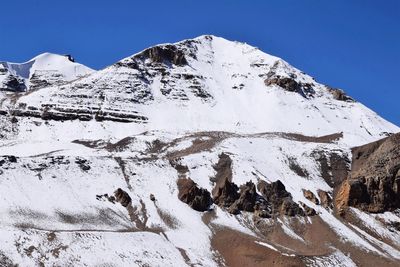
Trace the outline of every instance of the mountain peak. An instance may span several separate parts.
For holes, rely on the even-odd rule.
[[[28,61],[23,63],[0,62],[1,68],[2,70],[0,74],[0,90],[17,91],[28,91],[31,89],[38,89],[46,86],[55,85],[59,85],[71,81],[89,74],[93,72],[93,70],[81,64],[75,62],[71,55],[62,55],[46,52],[41,54],[40,54]]]

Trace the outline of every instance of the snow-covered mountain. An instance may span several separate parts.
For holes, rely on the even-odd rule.
[[[340,90],[325,86],[281,59],[267,54],[252,46],[208,35],[171,44],[164,44],[149,48],[99,71],[93,71],[62,56],[44,54],[24,64],[1,63],[4,67],[0,77],[15,77],[24,82],[25,90],[3,88],[0,100],[0,167],[0,263],[4,265],[145,266],[364,266],[377,265],[396,266],[400,258],[399,212],[392,207],[383,213],[372,214],[350,203],[357,203],[357,186],[349,186],[351,193],[342,185],[352,170],[352,148],[398,133],[400,129]],[[351,196],[351,201],[342,202],[338,212],[336,202],[336,191],[340,189],[341,195]],[[41,71],[46,72],[39,87],[33,77]],[[372,198],[374,185],[368,184],[368,193]],[[396,157],[391,157],[392,163],[396,166]],[[55,70],[62,75],[51,75]]]
[[[24,92],[50,86],[61,85],[87,75],[93,72],[93,70],[81,64],[74,62],[73,56],[67,55],[63,56],[49,53],[43,53],[24,63],[20,63],[0,62],[0,90],[4,90],[18,92]]]

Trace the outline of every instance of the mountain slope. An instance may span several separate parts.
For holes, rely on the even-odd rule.
[[[88,266],[106,265],[117,266],[397,266],[400,259],[399,211],[390,209],[377,214],[347,206],[344,215],[338,211],[336,193],[352,172],[352,148],[400,132],[398,128],[340,90],[323,85],[281,59],[267,54],[249,45],[207,35],[173,44],[157,45],[84,77],[47,86],[25,93],[6,93],[0,97],[0,199],[0,265],[45,266],[59,265]]]
[[[64,56],[48,53],[43,53],[24,63],[20,63],[0,62],[0,90],[15,91],[17,92],[34,90],[53,85],[59,85],[80,78],[93,72],[93,70],[83,65],[74,62],[74,59],[68,55]]]
[[[183,41],[172,45],[162,45],[150,48],[86,77],[60,87],[49,88],[21,98],[18,102],[36,116],[44,116],[58,120],[78,119],[83,120],[113,120],[117,121],[147,123],[146,129],[160,129],[181,131],[194,130],[223,130],[245,132],[259,132],[268,131],[295,132],[310,135],[324,135],[336,132],[344,132],[346,141],[355,145],[385,137],[387,132],[397,132],[399,127],[392,125],[364,106],[348,97],[340,91],[319,84],[312,78],[280,59],[266,54],[251,46],[211,36],[202,36],[196,39]],[[18,110],[17,114],[25,112]]]

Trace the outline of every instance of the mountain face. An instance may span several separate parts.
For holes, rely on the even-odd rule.
[[[44,266],[315,266],[397,266],[400,258],[399,156],[398,128],[340,90],[321,84],[281,59],[264,53],[255,47],[213,36],[202,36],[172,44],[156,45],[98,71],[94,71],[63,56],[44,54],[22,64],[0,63],[0,214],[0,265]]]

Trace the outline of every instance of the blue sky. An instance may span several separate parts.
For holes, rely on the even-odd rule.
[[[104,67],[156,43],[174,42],[204,34],[212,34],[234,40],[242,41],[258,47],[266,52],[280,57],[316,78],[320,82],[336,87],[342,88],[355,98],[368,106],[390,121],[400,126],[400,64],[400,1],[395,0],[375,1],[364,0],[342,1],[305,0],[253,1],[193,0],[159,1],[105,0],[57,0],[17,0],[1,2],[0,47],[0,60],[23,62],[42,52],[50,52],[64,54],[72,54],[78,61],[95,69]]]

